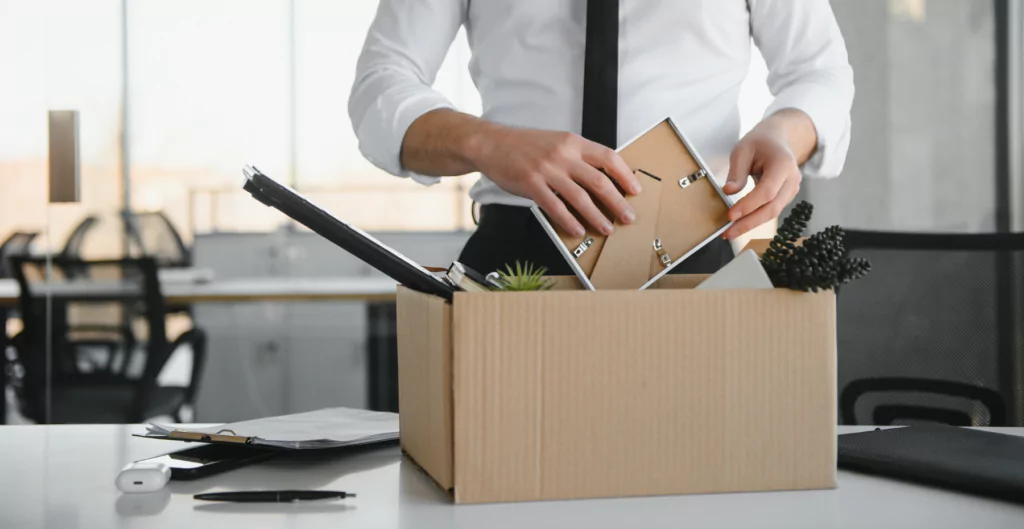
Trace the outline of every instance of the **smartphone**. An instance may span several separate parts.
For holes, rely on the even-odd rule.
[[[192,480],[239,468],[251,464],[270,459],[283,452],[276,450],[256,448],[251,446],[240,447],[227,445],[211,444],[187,449],[143,460],[139,462],[160,462],[171,468],[171,480]]]

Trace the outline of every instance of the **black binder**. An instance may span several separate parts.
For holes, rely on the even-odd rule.
[[[1024,503],[1024,437],[948,426],[923,425],[838,435],[838,467],[846,469],[951,489],[967,493]]]
[[[259,201],[278,210],[405,286],[418,291],[440,296],[450,301],[459,289],[361,230],[342,221],[310,202],[290,188],[272,179],[253,167],[247,167],[242,171],[246,178],[243,188]]]

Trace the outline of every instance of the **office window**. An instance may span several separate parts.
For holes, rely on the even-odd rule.
[[[165,209],[178,226],[190,232],[190,203],[200,190],[237,190],[241,183],[241,167],[251,163],[271,175],[283,175],[290,167],[289,122],[289,0],[222,0],[215,2],[200,0],[160,0],[129,3],[127,11],[128,47],[130,173],[133,208],[147,210]],[[266,229],[279,223],[275,216],[251,200],[220,204],[222,218],[231,220],[223,228]]]
[[[931,0],[833,0],[832,5],[845,36],[855,74],[857,92],[853,110],[853,131],[849,157],[842,178],[832,181],[805,181],[803,194],[816,205],[814,228],[836,223],[858,228],[923,231],[987,232],[996,230],[996,181],[1004,175],[996,175],[995,3],[987,1]]]
[[[116,211],[122,202],[120,171],[120,119],[121,61],[120,0],[50,0],[46,2],[0,0],[0,105],[0,240],[16,229],[40,232],[39,246],[61,248],[68,233],[87,211]],[[48,205],[47,160],[47,110],[77,110],[79,114],[79,136],[81,203]]]
[[[396,178],[384,173],[365,160],[359,151],[347,112],[347,100],[354,78],[356,63],[368,28],[376,12],[377,2],[339,2],[332,0],[302,0],[295,3],[296,141],[296,184],[320,204],[340,213],[357,224],[383,230],[443,230],[472,228],[468,187],[479,177],[475,175],[445,179],[438,185],[425,187],[410,180]],[[477,115],[481,112],[479,96],[466,70],[470,57],[465,35],[461,30],[438,74],[434,86],[462,111]]]
[[[472,229],[468,190],[478,175],[447,179],[431,188],[385,174],[361,157],[347,112],[347,101],[360,49],[377,7],[377,1],[343,2],[329,0],[154,0],[122,3],[118,0],[26,2],[0,0],[0,56],[7,71],[20,82],[0,84],[0,181],[3,234],[18,226],[49,227],[56,248],[86,213],[112,214],[122,207],[121,132],[122,79],[127,75],[126,133],[130,200],[134,210],[165,210],[188,240],[198,231],[275,229],[287,219],[255,202],[240,190],[241,167],[248,163],[290,183],[322,205],[361,226],[373,230],[433,230]],[[78,108],[81,120],[83,204],[46,207],[46,109]],[[462,110],[477,115],[482,107],[466,68],[471,55],[463,32],[459,33],[434,85]],[[768,101],[763,60],[756,54],[740,100],[744,130],[755,124]],[[121,42],[122,14],[125,18],[127,50],[123,70]]]
[[[331,0],[240,0],[211,3],[200,0],[161,0],[129,5],[129,105],[133,207],[144,209],[164,209],[186,231],[273,229],[287,220],[278,213],[264,208],[239,190],[241,166],[250,163],[294,186],[317,203],[360,226],[372,230],[444,230],[473,228],[468,190],[478,175],[444,179],[440,185],[426,187],[385,174],[361,157],[347,112],[347,102],[359,53],[378,2],[339,2]],[[464,32],[459,33],[433,85],[461,110],[478,115],[482,104],[467,71],[470,54]],[[763,62],[758,55],[752,65],[752,77],[744,91],[743,118],[747,129],[759,118],[767,102]]]
[[[324,207],[367,229],[445,230],[471,227],[467,190],[475,176],[452,179],[430,189],[386,174],[362,158],[346,109],[357,58],[378,3],[372,1],[290,0],[160,0],[130,4],[128,10],[129,74],[129,128],[133,208],[165,210],[185,232],[219,230],[267,230],[283,224],[287,219],[255,202],[240,190],[241,168],[248,163],[292,185]],[[462,34],[437,78],[435,86],[466,112],[479,113],[480,103],[465,67],[470,57]]]

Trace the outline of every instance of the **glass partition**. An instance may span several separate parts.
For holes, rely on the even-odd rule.
[[[998,165],[997,161],[996,2],[947,0],[832,0],[832,6],[845,37],[855,75],[856,93],[853,109],[853,134],[844,175],[832,181],[805,181],[802,194],[815,204],[814,229],[837,223],[851,228],[917,231],[996,232],[997,198]]]

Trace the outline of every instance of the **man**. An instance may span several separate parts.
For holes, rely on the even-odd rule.
[[[723,237],[730,240],[776,217],[798,192],[802,176],[835,177],[841,170],[849,143],[850,111],[854,90],[845,45],[827,0],[381,0],[359,61],[348,110],[363,153],[375,166],[428,185],[442,177],[479,171],[484,176],[470,191],[481,207],[480,224],[459,259],[479,271],[488,272],[520,259],[548,268],[554,274],[572,273],[527,208],[535,202],[567,232],[582,235],[584,222],[606,234],[636,216],[612,180],[628,193],[640,193],[639,184],[613,148],[671,115],[706,160],[729,160],[725,193],[738,194],[753,174],[757,186],[730,210],[731,227]],[[454,37],[464,24],[473,56],[469,68],[482,99],[483,115],[479,118],[461,113],[430,87]],[[738,94],[748,70],[751,37],[761,51],[769,68],[768,84],[775,98],[761,123],[739,140]],[[716,240],[678,266],[676,272],[712,272],[732,257],[727,240]],[[606,218],[590,196],[602,202],[615,218]],[[576,219],[566,202],[581,216]]]

